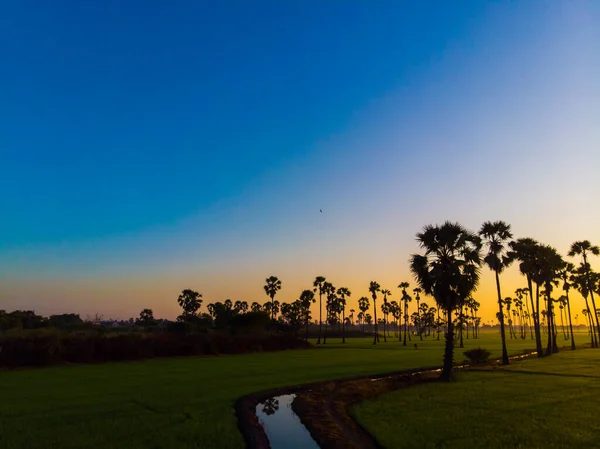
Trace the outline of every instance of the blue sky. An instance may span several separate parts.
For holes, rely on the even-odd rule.
[[[175,315],[177,291],[189,286],[205,293],[208,300],[259,299],[263,278],[274,273],[283,278],[290,300],[316,275],[329,273],[357,290],[375,275],[394,286],[408,275],[405,262],[415,249],[414,234],[425,224],[453,218],[475,229],[483,220],[503,219],[512,223],[517,234],[533,236],[565,251],[570,241],[586,238],[600,242],[598,209],[589,208],[600,191],[597,169],[600,164],[600,4],[593,2],[445,2],[232,2],[105,2],[8,2],[0,13],[0,159],[0,208],[0,299],[8,308],[67,309],[92,313],[102,306],[109,314],[129,316],[149,304],[160,314]]]

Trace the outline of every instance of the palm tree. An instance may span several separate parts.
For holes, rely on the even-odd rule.
[[[539,250],[539,246],[538,242],[530,238],[521,238],[509,243],[511,250],[510,254],[512,258],[519,260],[519,270],[526,278],[528,286],[530,303],[532,308],[531,313],[533,320],[536,344],[536,350],[539,357],[543,357],[543,352],[542,348],[540,322],[539,303],[539,290],[536,286],[536,303],[534,303],[533,286],[533,280],[538,270],[537,255]]]
[[[364,318],[366,316],[365,315],[369,309],[370,305],[369,303],[369,299],[370,298],[362,296],[358,301],[359,308],[361,311],[363,315]],[[365,330],[365,322],[363,318],[363,333]]]
[[[308,341],[308,336],[310,317],[310,308],[312,304],[316,302],[314,292],[311,290],[304,290],[301,294],[299,300],[301,303],[305,316],[306,341]]]
[[[313,284],[314,289],[315,293],[318,289],[319,295],[319,331],[317,344],[321,344],[322,324],[322,303],[323,285],[327,279],[322,276],[317,276]]]
[[[510,225],[502,221],[490,222],[484,222],[479,232],[480,236],[485,239],[485,242],[488,248],[488,252],[484,259],[484,263],[495,273],[499,314],[502,348],[502,365],[509,365],[508,353],[506,346],[503,306],[499,275],[512,261],[511,257],[507,254],[507,243],[512,237]]]
[[[585,275],[585,278],[593,309],[593,315],[595,319],[597,335],[600,335],[600,323],[595,303],[594,293],[595,287],[594,283],[592,281],[591,268],[588,262],[588,255],[593,255],[597,256],[600,255],[600,247],[593,245],[587,240],[582,241],[577,241],[572,244],[568,256],[570,257],[574,257],[579,254],[582,258]]]
[[[383,334],[384,338],[384,342],[387,342],[386,333],[386,324],[388,321],[388,317],[390,310],[389,304],[388,304],[387,300],[387,296],[389,296],[393,293],[388,289],[383,289],[382,288],[381,293],[383,296],[382,312],[384,316],[383,327],[384,325],[384,330]]]
[[[322,289],[323,292],[326,296],[326,312],[325,329],[323,333],[323,344],[326,344],[327,334],[327,330],[332,309],[335,307],[334,303],[336,299],[335,293],[337,289],[329,282],[323,282]]]
[[[282,284],[280,280],[275,276],[271,276],[265,280],[266,284],[264,286],[265,293],[271,298],[271,319],[274,320],[276,314],[275,309],[274,299],[277,293],[281,288]]]
[[[402,296],[401,300],[404,302],[404,311],[403,315],[404,321],[404,331],[403,346],[407,346],[408,322],[409,315],[408,312],[408,303],[413,299],[408,294],[406,290],[410,287],[408,282],[401,282],[397,287],[402,290]]]
[[[469,231],[457,223],[446,222],[440,226],[428,225],[416,236],[420,246],[426,253],[411,255],[410,268],[417,282],[424,293],[433,296],[439,307],[443,308],[447,317],[447,329],[441,379],[448,381],[452,379],[453,371],[454,339],[454,326],[452,320],[452,314],[477,287],[479,279],[481,240],[478,235]]]
[[[556,341],[556,336],[554,332],[554,308],[553,304],[554,300],[552,297],[553,286],[558,284],[560,277],[560,272],[564,266],[564,262],[562,258],[554,248],[546,245],[541,245],[538,251],[539,271],[537,275],[537,282],[544,287],[544,293],[546,297],[546,315],[548,334],[548,340],[546,352],[547,356],[558,352],[558,347]]]
[[[598,338],[593,321],[588,299],[589,295],[589,291],[585,267],[582,265],[574,270],[573,271],[570,277],[571,285],[577,289],[584,298],[586,306],[586,317],[590,324],[591,347],[594,348],[598,347]]]
[[[395,331],[395,336],[399,336],[399,332],[398,333],[399,326],[399,322],[401,315],[401,309],[399,305],[396,301],[391,301],[389,304],[390,309],[390,313],[391,313],[394,319]],[[399,341],[400,341],[400,337],[399,337]]]
[[[417,312],[418,316],[420,322],[420,293],[422,293],[421,289],[417,287],[413,289],[413,292],[415,296],[415,300],[417,304]],[[419,329],[418,334],[420,338],[421,341],[423,341],[423,337],[420,328]]]
[[[376,304],[377,294],[381,289],[379,284],[375,281],[371,281],[370,283],[369,292],[371,293],[373,301],[374,315],[375,331],[373,344],[375,345],[379,340],[378,330],[377,325]]]
[[[339,295],[339,302],[341,307],[342,315],[342,343],[345,343],[345,315],[346,297],[350,298],[351,294],[350,289],[342,287],[337,290],[337,294]],[[351,312],[353,313],[353,309]]]

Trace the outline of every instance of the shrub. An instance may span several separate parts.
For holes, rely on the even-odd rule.
[[[308,348],[311,345],[290,335],[232,335],[226,332],[215,332],[186,335],[175,333],[137,333],[133,332],[121,333],[79,332],[68,333],[53,330],[30,332],[7,333],[0,335],[0,368],[11,368],[25,366],[40,366],[64,363],[86,363],[137,360],[159,357],[172,357],[212,355]]]
[[[472,349],[464,352],[464,354],[469,360],[473,364],[483,364],[488,363],[491,353],[487,350],[483,348],[479,347],[478,348]]]

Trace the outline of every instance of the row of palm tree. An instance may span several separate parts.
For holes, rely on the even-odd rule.
[[[424,253],[410,256],[410,269],[419,287],[413,290],[417,304],[417,322],[421,313],[419,302],[421,293],[432,296],[445,316],[446,322],[443,379],[450,379],[452,375],[455,324],[452,315],[459,310],[460,339],[462,344],[464,309],[474,308],[469,302],[479,283],[481,266],[485,264],[494,274],[496,286],[503,364],[509,363],[506,341],[506,315],[511,336],[516,336],[510,316],[513,298],[502,297],[500,277],[504,270],[514,262],[518,262],[520,272],[526,277],[527,287],[516,291],[514,315],[519,314],[523,335],[525,318],[533,329],[538,357],[558,352],[554,304],[565,307],[570,329],[571,345],[575,349],[569,295],[570,289],[574,286],[582,295],[586,303],[585,315],[589,317],[592,347],[599,347],[600,325],[594,294],[599,288],[600,276],[591,269],[588,257],[600,254],[600,249],[586,240],[574,242],[567,256],[582,258],[579,267],[565,261],[555,248],[542,244],[530,238],[513,239],[510,225],[502,221],[484,222],[477,234],[456,223],[446,222],[441,225],[429,225],[417,234],[417,241]],[[337,289],[322,276],[318,276],[313,283],[313,293],[319,294],[319,333],[317,344],[326,343],[326,334],[322,330],[322,297],[326,298],[327,324],[331,315],[341,315],[344,326],[346,299],[352,295],[347,288]],[[374,319],[373,345],[380,341],[377,314],[378,293],[382,301],[383,340],[387,341],[388,314],[397,316],[399,307],[387,300],[393,293],[375,281],[369,283]],[[408,304],[412,299],[408,293],[409,282],[402,282],[399,286],[404,312],[404,346],[410,337],[408,330]],[[271,275],[264,287],[273,305],[276,292],[281,289],[281,281]],[[364,318],[369,306],[368,297],[361,297],[357,303]],[[541,318],[544,314],[545,319],[547,342],[545,352],[542,345]],[[562,280],[564,295],[558,300],[554,299],[552,293]],[[540,308],[540,295],[545,299],[545,311]],[[522,310],[525,303],[527,314]]]

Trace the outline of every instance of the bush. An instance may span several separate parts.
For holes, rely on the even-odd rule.
[[[484,364],[488,363],[491,353],[487,350],[483,348],[479,347],[478,348],[472,349],[464,352],[464,354],[469,360],[473,364]]]
[[[69,333],[52,330],[31,332],[7,333],[0,335],[0,368],[12,368],[24,366],[44,366],[65,363],[89,363],[146,359],[158,357],[174,357],[212,355],[308,348],[309,344],[290,335],[231,335],[226,332],[215,332],[187,335],[175,333],[123,333],[77,332]]]

